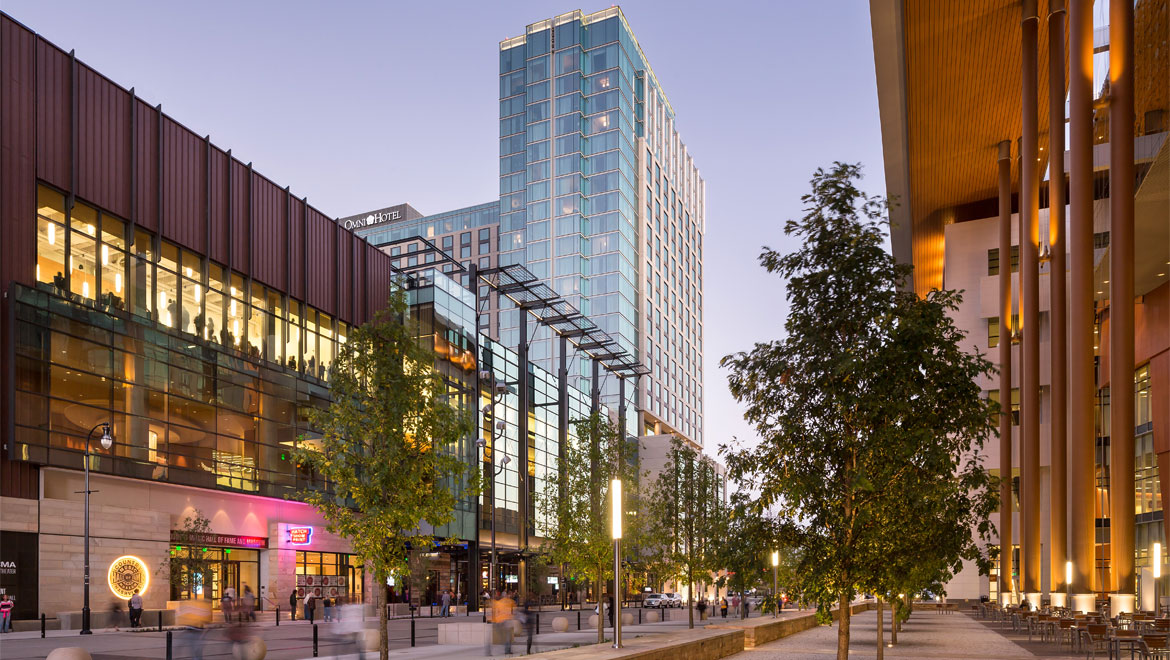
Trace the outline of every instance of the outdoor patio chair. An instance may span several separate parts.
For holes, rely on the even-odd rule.
[[[1075,642],[1075,635],[1077,631],[1075,626],[1076,622],[1074,619],[1061,619],[1058,623],[1058,627],[1056,631],[1058,646],[1063,646],[1066,637],[1071,648]]]
[[[1108,625],[1101,623],[1093,623],[1086,626],[1081,630],[1080,639],[1080,648],[1086,652],[1086,658],[1095,658],[1095,653],[1099,650],[1108,654],[1108,646],[1109,642],[1108,631]]]
[[[1143,635],[1142,639],[1143,643],[1141,647],[1143,659],[1158,658],[1170,658],[1170,648],[1168,648],[1167,637],[1163,635]]]

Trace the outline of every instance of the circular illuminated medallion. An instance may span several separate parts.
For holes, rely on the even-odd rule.
[[[149,572],[145,563],[137,557],[128,555],[117,558],[111,563],[108,573],[108,584],[115,596],[124,600],[129,600],[137,589],[141,595],[146,592],[149,582]]]

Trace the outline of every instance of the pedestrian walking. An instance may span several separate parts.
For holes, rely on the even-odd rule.
[[[225,622],[230,623],[233,609],[233,598],[229,594],[229,590],[225,590],[221,598],[221,611]]]
[[[329,597],[325,597],[323,601],[324,622],[329,622],[332,620],[333,602]]]
[[[297,608],[298,599],[297,594],[297,589],[294,587],[291,592],[289,598],[291,617],[295,619]]]
[[[494,637],[498,634],[503,641],[505,655],[511,654],[511,646],[513,630],[512,623],[514,616],[515,603],[506,593],[498,593],[491,603],[492,615],[492,625],[485,640],[485,655],[492,656]]]
[[[450,617],[450,610],[452,595],[450,590],[446,590],[442,593],[441,600],[441,606],[440,617]]]
[[[244,583],[244,592],[242,596],[240,605],[245,616],[249,621],[254,622],[256,621],[255,609],[256,601],[255,595],[248,584]]]
[[[306,589],[306,595],[303,604],[303,608],[304,618],[311,621],[314,619],[315,602],[313,593],[310,590]]]
[[[11,632],[11,625],[14,602],[10,600],[6,594],[0,597],[0,633],[6,633]]]
[[[342,607],[335,607],[335,620],[346,622],[337,628],[339,636],[346,640],[346,646],[353,646],[358,660],[362,660],[365,656],[366,644],[364,620],[362,605],[358,604],[349,604]]]
[[[538,608],[534,594],[530,593],[525,601],[521,614],[521,619],[525,627],[526,639],[526,653],[531,655],[533,643],[536,632],[537,614]]]
[[[114,627],[115,631],[119,631],[122,620],[122,604],[120,599],[115,598],[111,601],[110,608],[110,625]]]
[[[143,600],[139,592],[139,589],[135,589],[133,594],[129,600],[129,607],[130,627],[135,628],[140,627],[141,623],[141,618],[143,610]]]
[[[720,608],[721,617],[726,620],[728,609],[728,602],[726,597],[721,597],[719,602]]]

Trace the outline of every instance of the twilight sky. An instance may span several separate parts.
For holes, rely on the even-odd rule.
[[[427,215],[498,198],[498,41],[523,33],[527,24],[578,8],[588,13],[608,6],[577,1],[341,2],[203,0],[199,2],[4,0],[3,10],[124,87],[136,87],[137,95],[219,145],[328,214],[344,216],[406,201]],[[633,0],[621,6],[678,115],[678,127],[707,184],[708,207],[705,251],[705,313],[706,446],[710,454],[732,437],[754,438],[727,388],[719,357],[781,336],[786,309],[783,282],[764,273],[756,261],[761,245],[790,250],[781,228],[786,219],[799,216],[811,171],[835,160],[863,162],[870,192],[885,193],[868,5],[864,0],[718,2]]]

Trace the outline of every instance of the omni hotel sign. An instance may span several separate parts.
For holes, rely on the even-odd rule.
[[[417,211],[407,204],[401,204],[370,212],[342,218],[337,221],[349,230],[402,220],[411,220],[422,216]]]

